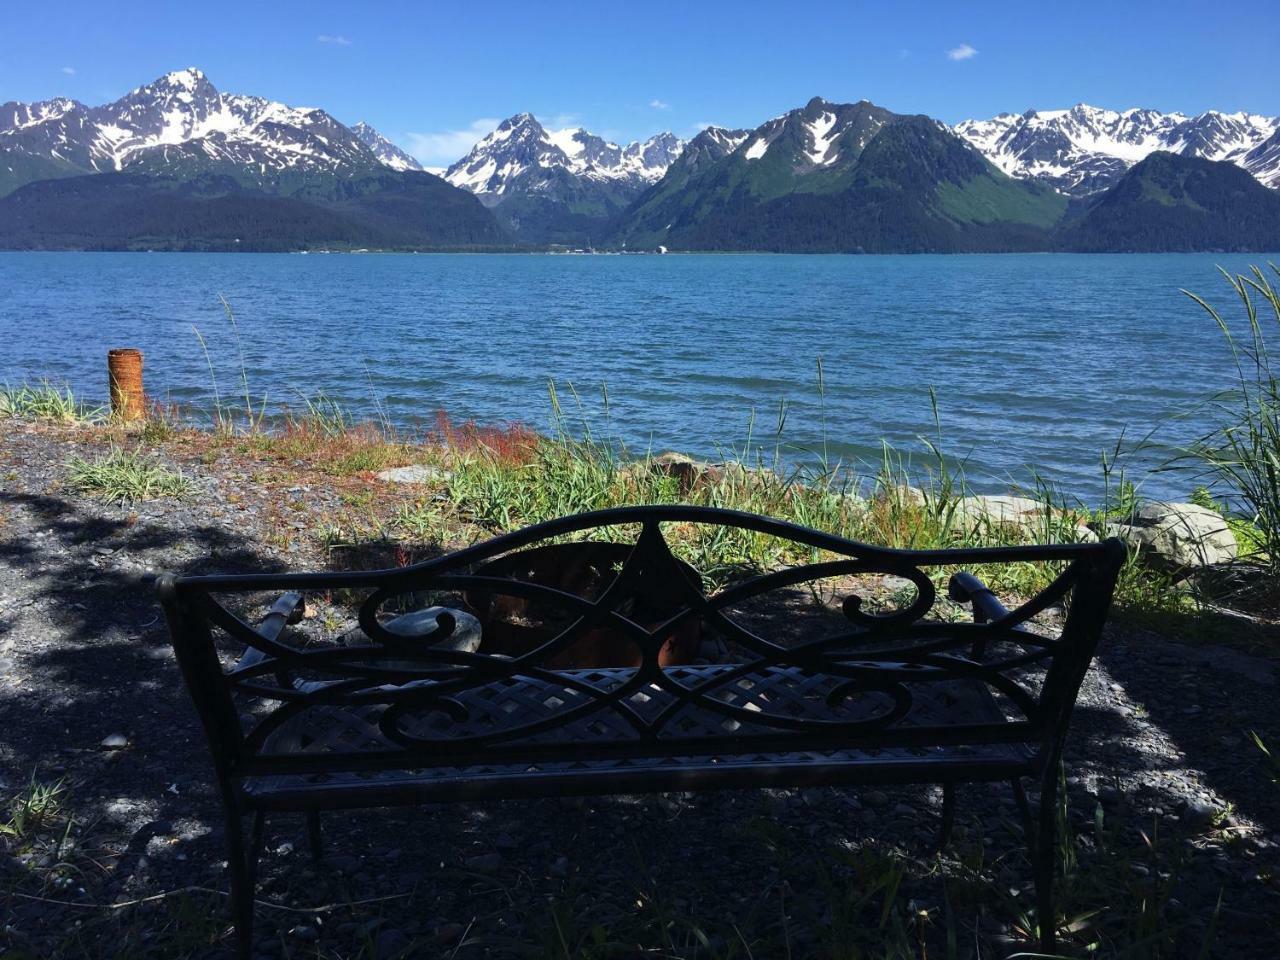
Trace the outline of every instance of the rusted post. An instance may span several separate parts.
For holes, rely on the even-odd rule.
[[[119,420],[132,421],[143,419],[146,415],[143,382],[143,354],[139,350],[131,348],[109,349],[108,356],[108,369],[112,415]]]

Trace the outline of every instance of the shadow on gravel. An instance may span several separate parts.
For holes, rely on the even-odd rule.
[[[76,503],[56,497],[0,491],[0,507],[9,507],[10,522],[0,545],[0,576],[13,581],[3,589],[21,605],[0,622],[0,640],[8,641],[11,682],[0,684],[0,728],[5,730],[3,761],[11,787],[35,774],[46,782],[64,776],[81,823],[107,816],[112,803],[121,817],[170,821],[195,815],[192,798],[212,798],[204,741],[170,650],[167,629],[153,593],[154,572],[166,569],[183,573],[280,569],[252,543],[211,524],[171,525],[151,520],[88,515]],[[126,750],[103,750],[103,739],[118,734],[128,737]],[[217,812],[208,807],[199,811],[204,817]]]
[[[203,736],[170,652],[167,629],[154,598],[151,570],[185,573],[279,571],[285,567],[251,540],[211,524],[97,516],[69,499],[0,491],[11,517],[0,543],[0,595],[20,598],[0,615],[0,641],[10,641],[0,692],[0,772],[12,788],[36,772],[46,781],[65,776],[75,817],[98,847],[86,851],[103,869],[82,881],[98,902],[191,885],[225,889],[220,813]],[[418,919],[425,949],[446,950],[458,943],[435,932],[502,913],[492,902],[512,868],[519,870],[518,886],[569,887],[567,905],[589,918],[605,900],[631,904],[638,889],[657,902],[670,891],[688,901],[687,912],[733,910],[735,922],[755,911],[779,911],[782,896],[823,904],[825,874],[787,865],[810,855],[812,839],[907,837],[923,851],[933,832],[936,797],[930,787],[825,793],[765,791],[695,797],[664,808],[655,798],[467,805],[444,814],[438,809],[328,816],[332,863],[309,877],[288,847],[302,848],[302,824],[289,816],[270,821],[264,871],[286,902],[316,905],[361,891],[414,898],[388,905],[386,914],[418,944]],[[1105,639],[1097,660],[1186,759],[1144,749],[1141,724],[1113,709],[1081,702],[1068,741],[1068,776],[1084,765],[1124,778],[1191,768],[1244,815],[1280,833],[1280,792],[1268,783],[1247,736],[1251,728],[1279,743],[1277,688],[1213,671],[1188,669],[1186,660],[1136,639],[1121,642]],[[369,541],[331,550],[327,566],[338,570],[390,567],[439,555],[439,546]],[[1234,908],[1266,915],[1264,893],[1233,863],[1229,873],[1202,872],[1194,901],[1210,911],[1219,887]],[[1013,825],[1017,815],[1004,785],[964,787],[958,813],[962,827],[996,812]],[[0,897],[0,903],[28,932],[68,920],[37,904]],[[270,912],[261,918],[262,940],[280,942],[299,918]],[[35,875],[10,884],[20,867],[3,864],[0,886],[42,891]],[[548,914],[541,905],[510,936],[528,942]],[[1078,787],[1071,792],[1073,814],[1091,818],[1093,801]],[[1001,851],[1021,848],[1016,829],[995,841]],[[128,739],[124,750],[104,750],[102,740],[117,733]],[[1174,793],[1156,794],[1152,805],[1175,805]],[[580,905],[570,893],[577,888],[593,891]],[[190,956],[220,955],[207,945]]]
[[[1096,660],[1124,690],[1125,696],[1145,713],[1146,721],[1164,733],[1181,755],[1175,767],[1197,771],[1203,781],[1245,817],[1258,823],[1267,834],[1280,834],[1280,787],[1271,782],[1263,757],[1249,735],[1254,730],[1271,744],[1280,743],[1280,688],[1273,673],[1249,673],[1250,665],[1261,663],[1224,650],[1219,658],[1240,662],[1203,667],[1192,651],[1173,642],[1135,637],[1119,644],[1104,639]]]

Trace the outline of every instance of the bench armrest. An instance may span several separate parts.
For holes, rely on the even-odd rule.
[[[948,596],[953,602],[972,605],[974,624],[981,624],[1000,619],[1008,614],[1008,610],[994,593],[977,577],[970,573],[961,571],[951,577],[948,586]],[[987,638],[980,634],[971,647],[970,659],[981,662],[986,654]]]
[[[959,572],[951,576],[948,587],[948,597],[957,604],[971,604],[975,623],[981,623],[999,619],[1007,615],[1009,611],[994,593],[977,577],[967,572]]]
[[[276,641],[286,626],[298,623],[302,618],[305,606],[302,595],[296,592],[287,592],[276,600],[255,631],[269,641]],[[264,659],[266,655],[260,649],[251,646],[247,648],[236,665],[236,670],[250,667]]]

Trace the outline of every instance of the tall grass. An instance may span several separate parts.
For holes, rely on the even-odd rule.
[[[1280,570],[1280,384],[1269,356],[1268,336],[1280,333],[1280,294],[1273,282],[1280,277],[1280,269],[1271,263],[1268,272],[1254,265],[1249,274],[1233,275],[1224,270],[1223,275],[1238,300],[1243,316],[1229,321],[1216,308],[1195,293],[1184,291],[1216,321],[1234,361],[1236,383],[1214,400],[1222,425],[1193,445],[1189,452],[1203,464],[1210,481],[1225,493],[1236,508],[1244,511],[1257,529],[1262,548],[1261,557],[1274,573]]]
[[[102,408],[93,408],[78,400],[69,386],[60,387],[47,380],[42,380],[36,384],[24,384],[14,387],[7,384],[0,388],[0,418],[22,418],[70,424],[102,419]]]
[[[109,502],[120,503],[169,497],[181,497],[190,491],[190,482],[180,472],[173,470],[137,451],[127,451],[114,446],[108,453],[91,460],[76,458],[70,461],[68,467],[68,483],[77,490],[97,496]]]

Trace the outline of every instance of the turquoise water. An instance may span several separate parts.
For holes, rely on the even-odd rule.
[[[1135,439],[1157,426],[1164,451],[1208,429],[1206,398],[1230,385],[1231,363],[1215,324],[1178,290],[1187,287],[1230,307],[1230,292],[1216,271],[1275,258],[1226,255],[734,256],[341,255],[0,253],[0,382],[52,376],[91,398],[105,398],[105,353],[112,346],[135,346],[145,351],[147,390],[160,400],[207,407],[215,378],[224,400],[240,392],[240,351],[254,401],[299,406],[303,396],[323,392],[365,416],[381,407],[401,427],[431,424],[438,409],[483,422],[518,420],[543,429],[549,420],[548,381],[575,387],[594,429],[638,448],[677,449],[705,456],[745,443],[754,410],[756,439],[773,455],[778,403],[786,401],[783,455],[804,460],[825,442],[830,456],[855,464],[878,458],[881,438],[920,455],[920,435],[935,436],[929,390],[935,389],[946,452],[967,460],[967,473],[980,489],[1026,479],[1028,464],[1078,496],[1095,497],[1102,483],[1098,457],[1123,434]],[[1156,473],[1146,481],[1148,494],[1185,496],[1188,476]],[[218,300],[221,293],[235,310],[240,346]],[[212,376],[194,330],[204,335],[215,368]],[[816,386],[818,357],[825,367],[825,401]],[[1156,462],[1164,453],[1155,449],[1134,461]]]

